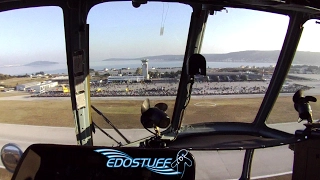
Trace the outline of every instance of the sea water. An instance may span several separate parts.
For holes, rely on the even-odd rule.
[[[18,75],[31,74],[36,73],[42,71],[45,73],[52,74],[63,73],[67,74],[67,63],[59,63],[57,64],[47,65],[43,66],[37,65],[39,66],[26,66],[22,65],[10,66],[0,66],[0,74]],[[129,68],[134,69],[141,66],[141,61],[137,60],[130,60],[126,61],[96,61],[90,62],[90,68],[97,70],[102,70],[106,68],[108,69],[117,68],[115,69],[124,68]],[[267,67],[274,66],[276,63],[267,63],[245,62],[207,62],[207,67],[212,68],[225,68],[229,67],[230,68],[235,67],[246,66]],[[153,68],[170,67],[182,67],[182,61],[164,61],[150,62],[149,60],[148,66],[150,68],[155,67]]]

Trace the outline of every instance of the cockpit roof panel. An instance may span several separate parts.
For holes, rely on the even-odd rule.
[[[285,1],[277,0],[219,0],[162,0],[152,0],[149,2],[175,2],[189,4],[202,4],[211,5],[207,7],[217,10],[222,9],[228,7],[241,8],[257,10],[279,13],[284,14],[289,14],[293,12],[299,12],[304,13],[318,17],[320,17],[320,2],[315,0],[308,0],[310,1],[302,0],[289,0]],[[72,8],[72,3],[77,1],[69,0],[9,0],[0,0],[0,11],[12,10],[13,9],[32,7],[43,6],[63,6],[67,3]],[[86,0],[89,7],[103,2],[107,2],[109,1],[93,0]],[[140,3],[142,4],[147,2],[143,0],[138,0],[134,2]],[[120,0],[125,1],[127,0]]]

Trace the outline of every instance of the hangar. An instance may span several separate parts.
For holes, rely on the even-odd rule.
[[[19,91],[26,91],[38,93],[42,93],[46,91],[48,89],[52,87],[54,87],[58,85],[58,82],[46,81],[42,82],[34,82],[18,85],[16,86],[16,90]]]

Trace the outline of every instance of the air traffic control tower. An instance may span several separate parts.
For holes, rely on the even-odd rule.
[[[142,75],[144,76],[145,80],[148,80],[149,79],[148,68],[148,59],[143,59],[142,61],[141,59],[142,65]]]

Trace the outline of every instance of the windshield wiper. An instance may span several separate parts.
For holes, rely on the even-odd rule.
[[[91,123],[95,126],[93,127],[96,127],[103,133],[118,144],[120,146],[122,146],[122,143],[113,138],[113,137],[101,128],[96,124],[93,122]]]
[[[92,105],[91,106],[98,114],[102,116],[105,121],[121,136],[126,142],[127,143],[129,144],[130,142],[118,129],[114,126],[108,118],[104,116],[102,112],[101,112],[96,108]],[[110,135],[107,135],[107,133],[103,131],[107,136],[114,140]],[[101,131],[102,129],[98,127]],[[97,126],[96,124],[93,125]],[[116,142],[119,144],[117,141]]]

